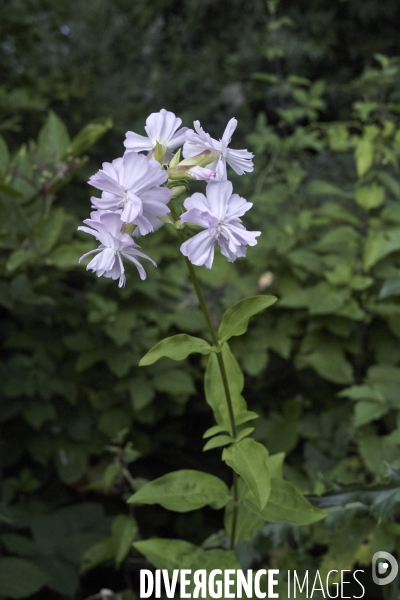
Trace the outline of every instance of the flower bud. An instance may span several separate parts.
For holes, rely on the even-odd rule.
[[[177,198],[187,191],[185,186],[176,186],[172,188],[171,200]]]
[[[213,149],[207,149],[200,153],[191,157],[185,159],[179,163],[179,166],[195,166],[204,167],[212,163],[220,157],[221,153],[220,151]]]
[[[213,170],[197,166],[184,165],[183,166],[181,162],[177,167],[172,167],[167,170],[168,176],[170,180],[204,180],[209,181],[214,179],[216,175]]]

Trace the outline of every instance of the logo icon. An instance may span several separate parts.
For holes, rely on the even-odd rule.
[[[373,554],[372,565],[372,576],[374,583],[381,586],[386,585],[394,581],[398,573],[398,564],[395,558],[389,553],[384,551],[380,551]],[[384,577],[381,576],[384,575],[388,572],[389,566],[391,567],[391,571]]]

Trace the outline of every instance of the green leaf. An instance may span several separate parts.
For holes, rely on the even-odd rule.
[[[344,197],[346,198],[353,197],[353,194],[342,190],[331,183],[323,180],[313,180],[308,184],[307,189],[308,192],[313,195],[324,195]]]
[[[85,262],[79,265],[79,257],[93,249],[93,242],[73,242],[75,243],[64,244],[57,246],[46,259],[46,264],[54,266],[60,269],[83,269]]]
[[[297,368],[302,369],[306,367],[312,367],[320,376],[329,381],[339,384],[351,384],[353,381],[353,369],[351,363],[347,361],[343,347],[335,340],[321,340],[315,344],[310,353],[297,355],[295,363]]]
[[[380,260],[393,252],[400,250],[400,228],[389,229],[391,230],[382,231],[370,230],[365,244],[363,260],[365,270],[368,270]]]
[[[226,430],[223,426],[217,425],[216,425],[206,430],[207,431],[203,434],[203,438],[205,439],[213,436],[220,433],[226,432]]]
[[[385,189],[381,186],[374,184],[374,185],[361,187],[356,190],[356,200],[357,204],[363,208],[368,211],[377,208],[383,204],[385,199]]]
[[[63,209],[59,208],[52,211],[51,215],[46,219],[38,222],[34,229],[34,240],[37,252],[44,254],[48,253],[54,246],[61,234],[63,229],[65,214]]]
[[[174,397],[180,394],[189,395],[195,392],[192,379],[188,371],[181,369],[171,369],[167,371],[163,371],[155,376],[152,381],[154,388],[158,391],[166,392],[167,393]]]
[[[55,463],[58,474],[61,480],[68,485],[76,482],[84,475],[88,467],[88,458],[84,450],[75,444],[67,443],[63,444],[60,444],[56,452],[55,459]]]
[[[250,540],[256,531],[260,529],[265,523],[264,518],[252,510],[247,507],[245,503],[242,500],[239,504],[237,511],[237,515],[235,539],[235,543],[238,543],[242,541]],[[232,499],[227,505],[225,509],[224,520],[224,526],[229,535],[232,530],[232,521],[234,504]],[[240,477],[238,480],[239,498],[242,498],[244,493],[248,491],[247,485]]]
[[[9,185],[4,183],[0,183],[0,192],[1,192],[8,196],[12,197],[19,198],[23,197],[23,194],[19,191],[17,190],[13,187]]]
[[[253,427],[246,427],[239,432],[236,438],[236,442],[238,442],[247,437],[253,432],[255,428]]]
[[[223,570],[229,569],[238,570],[240,566],[233,551],[218,549],[212,549],[206,550],[183,540],[154,538],[149,540],[135,542],[134,547],[140,552],[158,569],[168,569],[170,577],[174,569],[187,569],[193,572],[200,569],[205,569],[208,573],[216,568]],[[192,581],[189,592],[191,598],[194,590],[194,582]],[[206,598],[211,600],[211,596],[207,594]]]
[[[69,152],[74,156],[78,156],[85,152],[98,140],[112,127],[112,120],[109,118],[99,118],[86,125],[76,136],[72,141],[68,149]]]
[[[34,559],[35,565],[45,573],[47,580],[47,587],[57,592],[63,596],[74,597],[79,585],[79,580],[78,571],[76,567],[61,559],[56,556],[52,557],[53,556],[38,556]]]
[[[384,299],[393,296],[400,296],[400,278],[395,279],[386,280],[382,286],[379,292],[378,299]]]
[[[294,291],[284,296],[279,302],[279,306],[290,308],[295,308],[308,307],[311,315],[335,314],[343,307],[349,295],[347,290],[338,290],[326,282],[322,281],[315,286]]]
[[[178,335],[167,338],[156,344],[139,362],[139,366],[147,366],[152,364],[163,357],[167,357],[177,361],[185,359],[190,353],[200,353],[205,355],[211,353],[211,347],[205,340],[185,334],[178,334]]]
[[[167,569],[170,573],[175,569],[182,569],[197,555],[205,551],[203,551],[195,545],[183,540],[154,538],[152,539],[136,542],[132,545],[151,562],[156,568],[163,569]]]
[[[129,429],[132,419],[131,412],[127,408],[121,407],[115,407],[101,413],[98,420],[98,429],[108,437],[113,438],[118,435],[121,431]]]
[[[119,568],[122,562],[128,554],[132,547],[132,545],[138,534],[138,526],[136,521],[134,518],[124,515],[118,515],[114,520],[112,527],[112,535],[114,546],[115,559],[116,567]]]
[[[210,354],[205,374],[205,393],[207,402],[213,411],[216,422],[232,435],[231,425],[224,387],[219,367],[217,355],[214,352]],[[246,418],[246,403],[241,394],[244,384],[244,377],[236,360],[231,352],[227,343],[225,343],[221,352],[227,376],[228,384],[232,402],[233,410],[236,422],[240,423],[236,417],[243,414],[244,421]]]
[[[47,584],[47,579],[46,574],[31,562],[21,558],[5,557],[0,557],[0,592],[1,596],[12,599],[26,598],[34,594]]]
[[[59,117],[54,112],[50,111],[49,116],[39,134],[38,139],[38,150],[42,155],[53,162],[58,162],[63,158],[67,151],[70,141],[69,135],[66,127]]]
[[[114,543],[112,538],[98,542],[93,545],[87,550],[84,552],[81,563],[81,567],[80,572],[83,573],[105,562],[113,560],[115,553]]]
[[[0,179],[4,178],[8,171],[9,166],[10,162],[10,156],[8,148],[6,143],[3,137],[0,134]]]
[[[257,503],[261,511],[264,508],[268,500],[271,490],[270,473],[267,464],[268,452],[266,447],[252,439],[247,438],[223,450],[222,458],[231,468],[245,480]]]
[[[267,459],[267,464],[270,472],[271,478],[276,478],[283,479],[283,464],[285,456],[285,452],[281,452],[273,455],[269,455]]]
[[[26,406],[23,411],[23,415],[25,419],[34,429],[39,430],[42,426],[45,421],[50,420],[54,420],[56,417],[56,413],[53,405],[48,402],[40,401],[30,401]]]
[[[234,336],[242,335],[247,330],[249,318],[259,312],[274,304],[277,300],[277,298],[273,296],[261,296],[261,295],[244,299],[228,309],[224,314],[218,331],[219,339],[223,342]]]
[[[361,401],[356,404],[355,408],[354,421],[354,426],[359,427],[380,418],[389,411],[389,407],[384,404],[376,402],[370,401]]]
[[[210,450],[230,444],[234,441],[232,437],[228,435],[219,435],[215,437],[214,437],[207,442],[204,447],[203,450],[204,451]]]
[[[307,525],[320,520],[326,516],[325,512],[311,505],[308,501],[295,486],[291,483],[282,479],[271,478],[271,491],[269,499],[264,509],[261,512],[252,499],[252,494],[245,495],[244,500],[246,505],[249,509],[254,511],[266,521],[272,522],[287,521],[300,525]]]
[[[178,512],[186,512],[198,509],[206,505],[210,505],[213,509],[219,509],[226,505],[230,498],[229,490],[223,481],[212,475],[200,471],[190,470],[182,470],[169,473],[155,480],[145,484],[134,494],[129,498],[128,503],[143,504],[159,504],[165,508],[171,510]]]
[[[37,553],[37,549],[33,541],[29,538],[23,535],[15,533],[7,533],[0,536],[0,541],[10,553],[18,555],[24,557],[32,557]]]
[[[6,270],[12,272],[20,267],[24,266],[33,262],[38,258],[36,251],[30,250],[18,249],[11,254],[8,259],[6,265]]]
[[[357,142],[355,156],[356,160],[356,164],[358,177],[362,177],[369,169],[372,165],[373,161],[373,147],[372,142],[366,139],[362,139]]]

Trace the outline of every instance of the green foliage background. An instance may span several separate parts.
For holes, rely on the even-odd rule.
[[[389,0],[308,1],[288,2],[231,0],[228,5],[207,0],[105,1],[3,0],[0,4],[0,267],[1,271],[0,450],[0,597],[15,598],[83,599],[107,586],[131,600],[138,585],[138,570],[146,564],[131,542],[154,535],[167,538],[181,537],[206,549],[224,547],[223,535],[208,537],[223,526],[223,515],[210,509],[176,515],[158,507],[125,506],[131,488],[177,468],[205,470],[229,482],[229,472],[221,466],[218,449],[202,454],[202,432],[214,423],[202,392],[203,361],[195,357],[178,364],[165,359],[143,369],[138,361],[157,341],[173,333],[205,334],[204,322],[191,290],[173,231],[166,228],[142,241],[142,248],[159,263],[142,283],[132,269],[125,289],[119,291],[114,282],[95,278],[76,263],[80,255],[94,246],[75,229],[89,211],[91,190],[84,182],[103,162],[121,155],[126,130],[141,131],[147,114],[164,107],[182,116],[185,126],[198,117],[205,129],[218,138],[230,116],[240,119],[233,146],[250,148],[256,154],[254,174],[233,180],[237,190],[255,205],[246,222],[263,232],[258,245],[233,266],[217,257],[214,270],[198,269],[216,324],[226,308],[243,297],[264,292],[278,296],[279,302],[253,321],[245,338],[233,341],[232,348],[246,374],[245,393],[251,409],[262,415],[256,422],[256,440],[266,444],[271,454],[286,452],[285,475],[319,506],[330,509],[327,519],[313,526],[266,523],[242,529],[239,555],[243,568],[270,565],[285,570],[368,568],[376,550],[395,552],[399,548],[400,456],[400,204],[399,160],[400,64],[398,50],[399,5]],[[397,597],[396,587],[390,591],[370,585],[367,598]]]

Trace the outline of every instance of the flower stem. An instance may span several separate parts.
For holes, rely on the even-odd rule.
[[[184,257],[189,273],[190,278],[192,282],[202,311],[213,343],[215,347],[219,347],[219,341],[210,316],[194,267],[187,257]],[[237,435],[237,428],[234,415],[233,406],[227,375],[222,353],[220,351],[216,353],[219,368],[226,398],[232,433],[234,439]],[[238,512],[239,495],[238,492],[238,480],[236,472],[233,470],[233,508],[231,534],[231,543],[230,548],[233,550],[235,546],[235,541]],[[170,204],[171,215],[176,223],[179,218],[171,202]],[[181,229],[176,229],[181,244],[185,241],[185,235]]]

